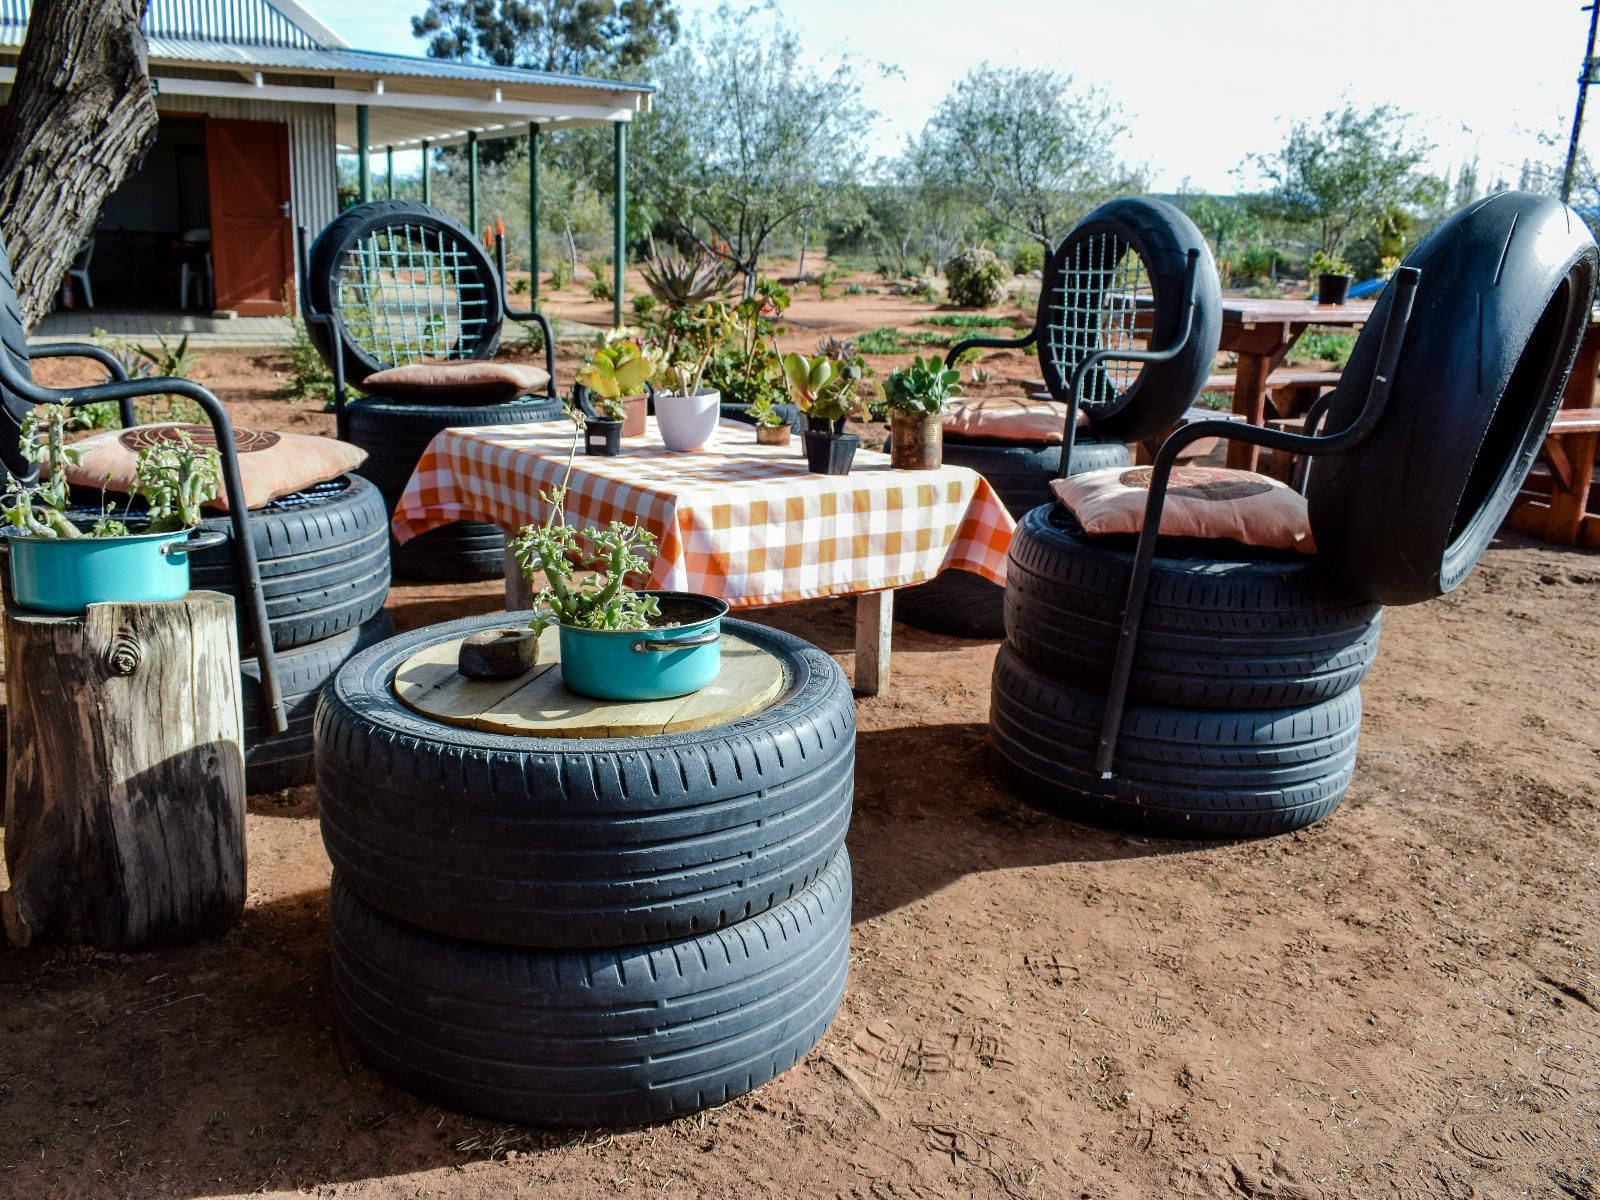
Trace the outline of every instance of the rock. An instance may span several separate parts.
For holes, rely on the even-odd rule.
[[[533,630],[523,627],[490,629],[471,634],[461,644],[458,655],[458,673],[473,679],[508,679],[527,672],[537,663],[538,639]]]

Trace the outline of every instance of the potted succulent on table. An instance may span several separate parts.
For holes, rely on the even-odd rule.
[[[1319,304],[1330,305],[1342,305],[1346,303],[1353,278],[1350,266],[1344,261],[1318,250],[1311,258],[1308,265],[1308,275],[1317,280],[1317,299]]]
[[[793,352],[782,359],[790,394],[807,419],[804,442],[809,468],[816,474],[848,475],[860,438],[845,431],[845,420],[852,415],[869,420],[868,396],[871,370],[852,343],[830,338],[821,342],[819,355],[812,360]]]
[[[66,468],[78,455],[64,438],[72,414],[65,405],[39,405],[23,418],[21,445],[24,458],[41,466],[39,483],[22,483],[9,474],[0,509],[9,539],[12,590],[17,602],[27,609],[78,616],[92,603],[173,601],[190,591],[189,551],[224,542],[223,533],[191,534],[202,520],[201,506],[216,496],[220,485],[220,457],[215,449],[197,447],[183,430],[175,430],[170,439],[139,451],[136,464],[137,491],[149,510],[139,533],[103,505],[99,516],[83,525],[69,518],[71,503]]]
[[[757,444],[772,446],[786,446],[790,444],[792,431],[790,423],[775,406],[775,397],[778,393],[765,389],[758,392],[750,402],[748,412],[755,424]]]
[[[946,367],[938,357],[931,355],[926,358],[916,357],[909,366],[895,369],[884,383],[884,402],[890,413],[891,431],[891,462],[895,468],[917,470],[937,469],[942,463],[942,414],[947,400],[962,394],[959,371]]]
[[[706,368],[722,343],[734,332],[734,322],[728,306],[720,301],[708,301],[694,307],[673,312],[667,320],[666,372],[674,390],[656,392],[655,409],[661,436],[668,449],[676,451],[699,451],[711,443],[720,417],[720,391],[701,387]]]
[[[659,353],[624,328],[603,334],[577,372],[577,382],[596,398],[594,405],[599,422],[620,421],[619,437],[641,436],[645,433],[648,400],[644,390],[659,368]],[[602,452],[616,454],[616,449]]]
[[[722,599],[688,593],[634,590],[625,585],[626,576],[648,574],[658,544],[654,535],[636,525],[613,522],[604,530],[592,526],[581,532],[567,522],[564,507],[583,417],[574,413],[575,433],[562,486],[540,495],[550,511],[544,523],[525,526],[509,546],[530,585],[542,574],[544,585],[536,595],[530,628],[537,634],[552,626],[558,627],[562,681],[572,692],[607,701],[646,701],[690,694],[712,684],[720,670],[721,619],[729,609]],[[580,568],[593,573],[579,579],[575,571]]]

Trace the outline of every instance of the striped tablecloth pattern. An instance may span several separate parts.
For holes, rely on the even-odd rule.
[[[894,471],[887,455],[860,449],[848,477],[809,474],[797,439],[788,447],[757,446],[751,426],[724,422],[713,445],[702,453],[673,453],[662,446],[652,418],[646,436],[625,440],[621,457],[577,456],[566,505],[569,522],[579,527],[636,522],[659,537],[659,553],[647,587],[719,595],[735,608],[898,588],[930,579],[942,569],[963,568],[1003,585],[1014,522],[985,479],[968,468],[947,465],[935,471]],[[560,485],[572,426],[561,422],[448,429],[433,438],[395,509],[392,526],[399,542],[454,520],[476,519],[515,529],[546,517],[538,492]]]

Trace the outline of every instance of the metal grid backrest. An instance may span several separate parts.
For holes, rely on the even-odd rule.
[[[449,232],[423,225],[399,224],[370,233],[349,249],[339,266],[338,309],[345,336],[380,362],[398,366],[426,360],[479,358],[498,330],[491,328],[490,296],[493,285],[476,258]]]
[[[1154,295],[1150,275],[1144,260],[1128,242],[1110,231],[1098,231],[1071,240],[1060,249],[1053,284],[1045,305],[1044,349],[1064,387],[1069,385],[1075,369],[1090,353],[1101,350],[1133,350],[1146,331],[1138,327],[1141,301],[1148,307]],[[1085,379],[1082,406],[1091,412],[1108,407],[1135,384],[1144,364],[1112,360],[1102,364]]]

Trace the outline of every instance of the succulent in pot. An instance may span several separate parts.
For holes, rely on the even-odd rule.
[[[655,399],[656,417],[664,444],[673,451],[698,451],[711,444],[720,418],[720,392],[701,388],[706,370],[719,347],[736,331],[732,312],[722,301],[709,301],[671,314],[666,323],[666,377],[671,390],[658,390]]]
[[[936,357],[931,355],[926,358],[916,357],[909,366],[896,368],[884,382],[884,405],[889,411],[891,427],[891,460],[894,468],[922,470],[938,468],[942,462],[942,414],[947,401],[963,393],[958,370],[946,366]]]
[[[804,440],[808,464],[814,473],[843,475],[849,473],[860,438],[845,431],[845,422],[852,414],[863,420],[870,419],[871,369],[852,342],[829,338],[820,343],[818,357],[809,359],[795,352],[784,356],[783,364],[790,395],[807,419]]]
[[[201,521],[203,504],[216,497],[220,484],[220,457],[215,449],[196,446],[183,430],[173,430],[168,439],[139,451],[136,462],[136,493],[146,502],[147,514],[136,533],[103,502],[100,515],[86,526],[69,518],[71,503],[67,467],[77,462],[77,453],[65,438],[73,417],[66,405],[39,405],[23,418],[21,444],[23,458],[40,466],[39,482],[25,483],[8,474],[0,511],[9,539],[12,592],[22,607],[68,615],[83,614],[91,603],[180,600],[190,589],[189,551],[225,541],[221,533],[192,534]]]
[[[776,392],[765,388],[756,394],[749,404],[748,412],[755,425],[757,443],[762,445],[785,446],[790,443],[792,430],[789,422],[776,407]]]
[[[594,406],[598,422],[614,420],[622,422],[617,437],[641,436],[645,433],[648,401],[644,391],[659,369],[659,352],[624,328],[603,334],[577,372],[577,382],[594,397]]]
[[[1308,275],[1317,282],[1317,298],[1319,304],[1340,305],[1346,303],[1353,276],[1350,266],[1343,260],[1318,250],[1310,259],[1308,265]]]
[[[718,598],[690,594],[633,590],[625,583],[629,575],[649,575],[658,543],[654,535],[639,526],[613,522],[604,530],[592,525],[581,532],[567,521],[565,506],[574,458],[585,421],[574,411],[574,437],[561,486],[540,494],[549,511],[543,523],[525,526],[509,546],[529,585],[539,585],[529,626],[536,634],[557,626],[563,683],[573,692],[602,700],[645,701],[690,694],[714,682],[720,670],[721,620],[728,605]]]

